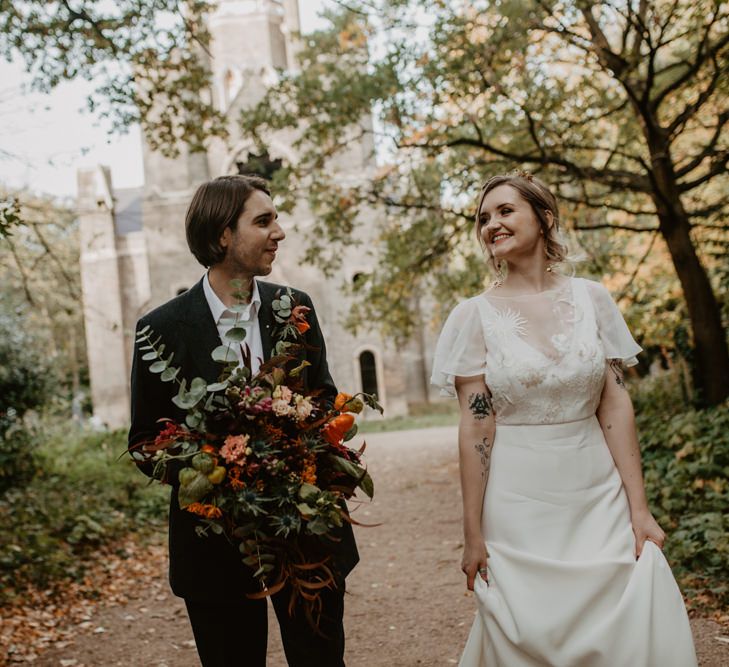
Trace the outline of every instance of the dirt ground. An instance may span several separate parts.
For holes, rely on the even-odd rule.
[[[460,569],[460,508],[454,427],[368,435],[367,459],[376,484],[375,502],[359,508],[354,516],[361,522],[384,524],[376,528],[355,528],[362,559],[348,580],[345,621],[347,638],[346,660],[348,667],[406,667],[456,664],[475,613],[475,601],[466,591]],[[101,604],[79,622],[74,623],[64,641],[42,652],[33,662],[38,665],[61,667],[195,667],[199,665],[183,604],[168,591],[165,562],[159,561],[159,574],[141,588],[133,579],[126,584],[127,604]],[[729,629],[705,618],[691,620],[701,667],[729,666]],[[271,613],[269,644],[269,667],[285,666],[274,617]]]

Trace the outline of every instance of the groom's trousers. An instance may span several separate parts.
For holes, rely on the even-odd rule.
[[[266,667],[268,625],[266,600],[252,600],[245,598],[231,603],[216,603],[185,601],[202,667]],[[321,592],[323,607],[319,628],[324,637],[315,632],[306,619],[302,610],[297,608],[293,618],[288,612],[290,589],[286,587],[271,598],[279,625],[287,662],[292,667],[344,667],[344,637],[343,620],[344,592],[341,587],[335,590],[325,589]]]

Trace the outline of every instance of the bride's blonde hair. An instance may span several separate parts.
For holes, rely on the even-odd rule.
[[[520,196],[530,204],[540,227],[541,232],[544,238],[546,259],[552,267],[568,260],[568,248],[560,232],[560,221],[557,200],[555,196],[546,184],[526,171],[519,170],[508,174],[497,175],[489,178],[482,187],[476,211],[475,232],[480,245],[488,255],[488,264],[495,272],[499,273],[503,270],[497,264],[482,236],[481,232],[484,224],[480,216],[481,207],[487,194],[497,187],[504,185],[509,185],[519,192]],[[547,215],[548,211],[551,215],[551,220]]]

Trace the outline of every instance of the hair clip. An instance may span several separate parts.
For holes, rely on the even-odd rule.
[[[522,169],[516,169],[514,172],[516,176],[524,179],[530,182],[533,182],[533,176],[529,171]]]

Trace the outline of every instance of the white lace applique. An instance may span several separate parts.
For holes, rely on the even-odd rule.
[[[493,309],[490,316],[485,320],[485,330],[487,335],[495,338],[501,342],[507,341],[510,336],[515,335],[522,338],[526,335],[526,330],[527,320],[518,312],[509,307],[505,309]]]
[[[533,368],[524,372],[518,377],[519,381],[524,387],[529,388],[535,387],[543,383],[546,378],[546,373],[543,369]]]
[[[559,333],[551,336],[550,340],[555,349],[560,355],[565,355],[570,348],[571,337],[563,333]]]

